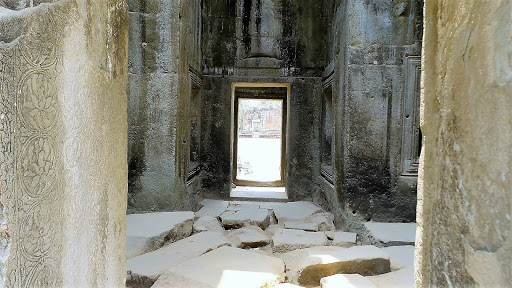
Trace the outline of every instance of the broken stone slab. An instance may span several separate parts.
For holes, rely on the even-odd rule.
[[[242,228],[230,231],[228,237],[233,245],[239,248],[255,248],[268,245],[270,242],[270,238],[266,235],[262,229],[257,226],[249,226],[251,227]]]
[[[171,268],[156,281],[152,288],[238,288],[242,287],[247,288],[261,288],[272,287],[277,284],[283,282],[285,278],[284,272],[285,266],[281,259],[274,257],[267,256],[241,249],[229,247],[221,247],[194,259],[182,263]]]
[[[414,266],[414,257],[415,247],[407,245],[408,246],[394,246],[382,248],[381,249],[390,256],[391,268],[393,271],[405,268],[410,266]]]
[[[297,202],[289,202],[282,205],[277,205],[272,208],[279,223],[283,223],[287,221],[292,221],[296,220],[305,219],[316,213],[324,212],[323,210],[317,206],[310,202],[304,201]]]
[[[258,226],[263,229],[266,229],[269,225],[270,221],[269,212],[267,209],[262,209],[252,206],[248,206],[250,207],[245,207],[238,211],[232,214],[227,213],[233,211],[228,211],[221,215],[223,225],[225,229],[237,229],[246,226]]]
[[[416,229],[416,223],[390,223],[370,222],[364,223],[364,227],[368,230],[370,237],[383,246],[415,245]]]
[[[227,201],[215,200],[206,199],[201,202],[202,207],[197,213],[196,211],[195,216],[198,218],[204,217],[202,216],[218,217],[223,213],[225,212],[227,208],[229,203]]]
[[[192,228],[194,219],[194,212],[158,212],[156,213],[136,214],[126,215],[126,221],[127,225],[126,232],[127,239],[126,246],[126,258],[128,259],[158,249],[167,243],[171,243],[189,236],[192,232]]]
[[[335,230],[334,219],[334,215],[331,213],[327,212],[323,212],[321,213],[317,213],[312,215],[307,218],[306,218],[304,222],[316,223],[318,226],[318,231],[333,231]]]
[[[338,231],[333,233],[333,241],[332,245],[337,246],[348,248],[356,245],[357,238],[357,234],[349,232]]]
[[[406,288],[415,287],[414,270],[413,266],[408,266],[402,269],[381,275],[365,277],[368,279],[378,288]]]
[[[203,216],[195,221],[193,227],[194,234],[195,233],[208,231],[215,232],[224,232],[224,230],[220,223],[218,219],[210,216]]]
[[[317,232],[318,230],[318,224],[314,223],[289,221],[284,223],[284,228],[289,229],[302,230],[312,232]]]
[[[380,249],[374,246],[357,246],[349,248],[336,247],[332,246],[325,246],[321,247],[315,247],[297,250],[280,255],[287,267],[287,275],[290,283],[296,284],[308,287],[320,286],[320,279],[335,274],[359,274],[364,276],[384,274],[390,271],[390,263],[389,256]]]
[[[228,239],[222,233],[214,232],[203,232],[176,242],[161,248],[155,251],[151,252],[132,258],[127,261],[127,279],[126,283],[128,287],[137,288],[147,288],[151,287],[160,275],[175,265],[197,257],[219,247],[231,245]]]
[[[282,229],[276,231],[272,239],[272,248],[274,253],[284,253],[298,249],[306,248],[310,247],[327,245],[327,239],[324,232],[307,232],[302,230]]]
[[[320,282],[320,288],[378,288],[370,280],[358,274],[338,274],[322,278]]]

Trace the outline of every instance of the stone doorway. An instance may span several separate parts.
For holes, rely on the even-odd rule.
[[[286,198],[285,188],[286,146],[287,133],[288,87],[282,84],[261,84],[234,84],[233,88],[232,143],[233,184],[232,197],[281,198]]]

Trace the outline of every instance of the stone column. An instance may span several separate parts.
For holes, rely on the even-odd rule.
[[[416,287],[510,287],[512,283],[512,192],[512,22],[512,1],[497,1],[485,2],[474,0],[453,1],[449,0],[425,1],[425,31],[423,67],[422,124],[424,149],[420,166],[418,197],[418,226],[416,260]]]
[[[26,5],[0,7],[0,185],[2,211],[0,234],[0,286],[11,287],[123,287],[125,275],[124,257],[125,243],[125,219],[127,184],[126,144],[127,24],[126,5],[123,0],[94,1],[76,0],[65,0],[37,5],[34,1],[17,1]]]

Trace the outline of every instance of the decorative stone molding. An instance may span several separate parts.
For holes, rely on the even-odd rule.
[[[421,72],[421,56],[408,56],[405,60],[405,91],[402,104],[402,116],[403,122],[402,145],[401,159],[402,171],[402,176],[417,176],[419,164],[419,152],[421,148],[420,115],[420,94]]]

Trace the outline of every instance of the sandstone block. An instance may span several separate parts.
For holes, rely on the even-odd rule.
[[[269,211],[266,209],[262,209],[255,207],[249,206],[251,207],[245,207],[241,209],[233,214],[227,214],[233,211],[228,211],[222,215],[222,223],[225,229],[235,229],[240,228],[246,226],[258,226],[263,229],[267,228],[270,222]]]
[[[149,288],[157,280],[159,276],[173,266],[194,258],[219,247],[231,245],[228,239],[222,233],[214,232],[203,232],[176,242],[161,248],[155,251],[132,258],[127,261],[127,286],[134,288]]]
[[[285,229],[281,229],[276,231],[272,239],[273,243],[272,248],[274,253],[283,253],[298,249],[311,247],[318,246],[322,246],[327,245],[327,238],[323,232],[308,232],[300,230]]]
[[[203,216],[195,221],[193,226],[193,230],[195,233],[200,232],[210,231],[213,232],[224,232],[224,230],[220,223],[218,219],[210,216]]]
[[[388,223],[370,222],[364,223],[364,227],[368,230],[370,235],[375,241],[384,246],[411,245],[415,245],[416,229],[416,223]]]
[[[349,248],[345,248],[329,246],[323,246],[297,250],[281,255],[281,257],[285,263],[287,268],[286,272],[290,283],[311,287],[318,286],[321,278],[337,274],[359,274],[364,276],[384,274],[390,271],[390,263],[389,256],[380,249],[374,246],[357,246]]]
[[[304,231],[317,232],[318,230],[318,224],[314,223],[304,222],[295,222],[289,221],[284,223],[284,227],[287,229],[304,230]]]
[[[128,259],[157,249],[170,242],[174,242],[189,236],[192,232],[194,216],[194,212],[161,212],[157,213],[135,214],[127,215],[126,219],[127,227],[126,231],[127,237],[126,258]]]
[[[264,233],[262,229],[256,226],[252,226],[250,227],[237,229],[230,232],[228,237],[231,241],[233,245],[239,248],[255,248],[268,245],[270,242],[270,238]]]
[[[306,222],[314,223],[318,225],[318,231],[334,231],[335,229],[334,220],[334,216],[332,213],[326,212],[322,212],[324,213],[317,213],[312,215],[308,217],[305,221]]]
[[[272,287],[277,284],[283,282],[285,278],[284,271],[285,267],[281,259],[263,255],[242,249],[227,247],[222,247],[213,251],[191,260],[185,262],[171,268],[157,280],[152,288],[238,288],[242,287],[247,288],[261,288]]]
[[[273,210],[277,219],[281,223],[288,221],[292,221],[296,220],[305,219],[312,215],[316,213],[323,212],[323,210],[317,206],[310,202],[304,201],[297,202],[289,202],[282,205],[277,205],[273,207]]]

